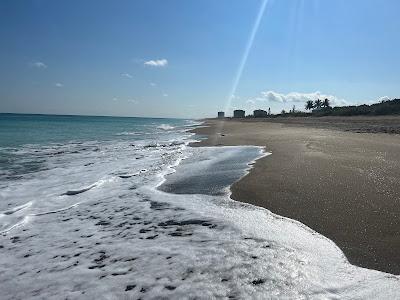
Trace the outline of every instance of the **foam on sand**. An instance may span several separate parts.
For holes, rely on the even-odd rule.
[[[2,299],[21,298],[40,299],[44,298],[103,299],[128,297],[148,299],[167,298],[226,298],[355,299],[397,298],[400,294],[400,282],[398,276],[352,266],[333,242],[298,222],[275,215],[267,210],[230,200],[227,185],[245,175],[250,162],[264,154],[256,147],[191,148],[186,146],[191,137],[180,133],[174,140],[161,140],[148,148],[149,141],[123,142],[100,142],[96,151],[85,145],[68,145],[82,149],[79,153],[67,152],[59,156],[47,156],[46,169],[1,188],[1,212],[15,211],[1,216],[0,224],[5,225],[5,218],[17,218],[7,221],[9,226],[15,226],[0,236],[0,249],[6,255],[0,256],[0,278]],[[189,178],[194,184],[198,178],[197,192],[173,193],[184,188],[181,183]],[[63,192],[79,187],[89,187],[95,183],[96,187],[86,192],[68,196],[60,196]],[[214,181],[213,193],[203,193],[208,176]],[[229,183],[219,179],[229,175]],[[162,184],[173,188],[165,192]],[[120,178],[120,174],[135,175]],[[216,165],[218,172],[213,171]]]

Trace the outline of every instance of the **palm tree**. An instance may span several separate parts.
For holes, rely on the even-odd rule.
[[[314,103],[314,107],[318,109],[322,107],[323,102],[319,99],[317,99]]]
[[[323,102],[323,107],[328,108],[330,107],[330,103],[329,99],[325,98],[325,100]]]
[[[306,103],[305,108],[307,110],[312,110],[314,108],[314,104],[312,100],[308,100]]]

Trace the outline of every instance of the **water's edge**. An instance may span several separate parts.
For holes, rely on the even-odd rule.
[[[248,162],[248,167],[243,175],[235,181],[229,186],[229,197],[232,201],[236,201],[240,203],[245,206],[254,207],[265,210],[274,215],[275,217],[284,219],[290,222],[292,222],[312,232],[321,236],[334,245],[342,254],[344,260],[350,265],[359,268],[383,273],[389,276],[394,276],[400,279],[400,275],[397,275],[385,272],[379,270],[366,268],[358,265],[351,264],[345,254],[342,250],[334,241],[315,230],[298,220],[283,216],[272,212],[267,208],[253,204],[249,203],[238,198],[233,198],[231,187],[236,184],[241,184],[241,181],[246,177],[251,174],[252,170],[255,168],[258,161],[272,154],[273,153],[269,152],[266,146],[251,145],[247,145],[237,144],[228,146],[220,144],[212,147],[228,148],[231,147],[257,147],[261,149],[263,154],[252,161]],[[207,121],[202,120],[202,124],[191,131],[194,135],[195,141],[188,144],[188,146],[193,147],[201,147],[206,148],[211,146],[203,145],[199,145],[200,142],[204,140],[206,141],[210,139],[209,135],[205,134],[198,135],[196,132],[196,128],[209,127],[209,125],[203,125]],[[196,139],[197,135],[201,137],[201,139]]]
[[[263,148],[250,146],[214,147],[187,147],[196,137],[186,132],[195,125],[186,127],[154,123],[149,131],[146,123],[143,131],[123,128],[116,131],[126,138],[111,140],[60,144],[42,147],[26,146],[16,154],[23,158],[39,158],[47,161],[40,170],[23,178],[11,177],[9,184],[0,184],[0,224],[5,228],[19,220],[26,222],[0,235],[0,248],[6,255],[0,259],[0,286],[4,298],[57,298],[61,295],[70,298],[122,298],[127,296],[137,298],[255,298],[351,298],[393,297],[400,294],[399,279],[380,272],[357,268],[349,264],[339,249],[331,241],[295,221],[275,215],[267,210],[231,199],[230,185],[248,174],[256,161],[267,154]],[[167,185],[170,190],[163,190]]]

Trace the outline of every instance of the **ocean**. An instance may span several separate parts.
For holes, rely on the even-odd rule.
[[[219,298],[242,299],[394,299],[400,295],[400,277],[350,265],[342,252],[333,242],[298,222],[276,215],[265,209],[231,200],[229,186],[247,173],[254,161],[268,154],[263,148],[248,146],[222,147],[190,147],[189,143],[204,138],[188,132],[202,123],[195,120],[74,116],[0,114],[0,299],[121,299],[210,299]]]

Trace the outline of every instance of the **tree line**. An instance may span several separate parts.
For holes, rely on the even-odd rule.
[[[317,117],[324,116],[346,116],[369,115],[400,115],[400,99],[382,100],[381,102],[369,105],[366,104],[349,106],[342,106],[332,107],[330,99],[323,99],[325,100],[318,99],[314,101],[308,100],[305,104],[305,109],[312,112],[307,112],[296,110],[295,106],[289,111],[282,110],[280,114],[274,114],[268,113],[266,117],[272,118],[279,117],[308,117],[313,116]],[[245,118],[253,118],[253,115],[249,115]]]
[[[309,100],[306,102],[305,107],[306,110],[318,109],[325,108],[331,108],[329,99],[325,98],[323,101],[319,99],[315,100],[316,101]]]
[[[346,106],[331,107],[328,98],[323,101],[319,99],[315,101],[308,100],[305,105],[306,110],[312,110],[312,115],[315,116],[345,116],[368,115],[387,115],[400,114],[400,99],[386,100],[382,100],[381,102],[369,105],[365,104],[360,105]]]

